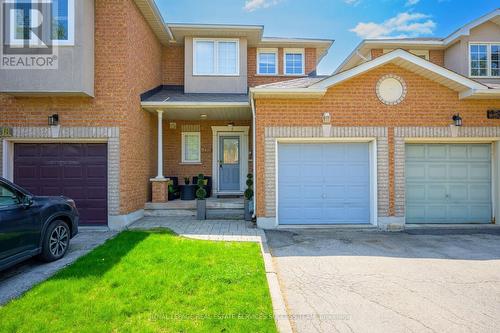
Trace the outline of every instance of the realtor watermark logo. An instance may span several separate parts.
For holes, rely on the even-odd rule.
[[[0,69],[58,69],[58,49],[54,42],[54,36],[57,36],[57,18],[54,14],[59,12],[56,7],[58,3],[51,0],[0,0],[2,3],[1,43],[2,41]]]

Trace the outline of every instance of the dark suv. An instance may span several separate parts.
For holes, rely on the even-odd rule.
[[[78,213],[74,200],[61,196],[57,197],[35,196],[24,189],[0,177],[0,270],[4,269],[28,258],[39,255],[45,261],[53,261],[62,258],[68,250],[70,241],[78,232]]]

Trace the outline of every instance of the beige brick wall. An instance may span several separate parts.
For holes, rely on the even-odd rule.
[[[247,57],[248,55],[248,61],[247,65],[248,71],[248,86],[252,87],[265,84],[284,81],[294,79],[298,76],[289,76],[283,75],[284,71],[283,66],[283,48],[278,48],[278,75],[257,75],[257,48],[253,47],[249,47]],[[305,73],[306,75],[312,72],[316,69],[316,63],[317,59],[316,54],[316,49],[312,48],[305,48]]]
[[[402,184],[395,180],[401,178],[401,159],[404,154],[404,148],[401,148],[401,140],[395,128],[407,127],[444,128],[450,126],[453,114],[460,113],[463,119],[464,128],[500,127],[500,120],[486,118],[486,111],[490,109],[500,109],[500,100],[459,100],[457,92],[395,65],[388,64],[351,79],[329,89],[325,96],[319,99],[256,99],[256,137],[257,153],[256,162],[257,174],[266,176],[257,178],[256,194],[257,198],[257,216],[263,217],[273,213],[266,204],[266,194],[269,186],[269,176],[266,172],[266,154],[271,152],[265,148],[270,144],[265,133],[272,127],[302,128],[307,127],[320,128],[323,112],[330,112],[332,119],[332,126],[337,127],[382,127],[387,128],[387,157],[380,155],[379,160],[386,158],[388,166],[388,188],[384,195],[388,197],[387,212],[379,212],[379,216],[389,215],[398,216],[404,215],[404,194],[400,194]],[[396,74],[404,79],[408,89],[406,99],[398,105],[392,106],[385,105],[378,100],[375,89],[378,79],[387,74]]]
[[[145,203],[150,197],[150,187],[148,180],[155,166],[154,147],[155,138],[152,133],[155,124],[153,116],[140,108],[140,94],[161,84],[162,80],[161,67],[161,45],[132,0],[96,0],[95,8],[95,98],[50,96],[51,97],[16,97],[0,94],[0,122],[1,126],[26,127],[47,127],[47,117],[57,112],[60,116],[60,122],[63,127],[118,127],[120,131],[120,205],[119,214],[125,214],[143,208]]]

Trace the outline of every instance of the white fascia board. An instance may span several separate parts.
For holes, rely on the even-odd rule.
[[[310,88],[327,89],[331,86],[361,74],[365,72],[390,62],[397,58],[405,60],[414,64],[422,68],[426,69],[446,78],[454,81],[470,89],[479,89],[477,90],[487,89],[486,86],[477,82],[462,76],[443,67],[434,64],[430,62],[401,49],[397,49],[368,62],[366,62],[356,67],[334,75],[310,86]]]
[[[259,95],[272,96],[292,97],[295,95],[306,95],[322,96],[326,93],[326,89],[297,88],[250,88],[250,95],[253,97],[259,97]]]
[[[447,46],[454,42],[454,41],[462,36],[466,36],[470,35],[470,30],[486,22],[499,15],[500,15],[500,9],[496,9],[490,13],[483,16],[477,19],[462,27],[444,39],[444,45]]]
[[[460,99],[476,99],[474,98],[482,99],[480,98],[487,99],[500,99],[500,89],[470,89],[468,90],[460,93],[459,96]]]

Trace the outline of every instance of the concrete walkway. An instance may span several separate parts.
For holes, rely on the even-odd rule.
[[[102,244],[108,239],[116,235],[116,232],[105,230],[80,228],[79,234],[71,240],[69,250],[65,257],[57,261],[49,263],[42,262],[35,258],[23,262],[4,271],[0,272],[0,306],[6,303],[12,299],[20,296],[37,284],[44,281],[65,267],[69,265],[98,246]]]
[[[265,235],[263,231],[255,227],[249,222],[238,220],[208,220],[200,221],[188,216],[170,216],[168,217],[145,217],[137,221],[127,228],[131,230],[135,229],[140,230],[158,228],[167,228],[184,237],[195,239],[219,241],[232,241],[255,242],[261,242]]]

